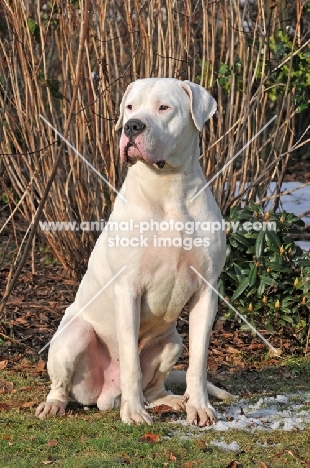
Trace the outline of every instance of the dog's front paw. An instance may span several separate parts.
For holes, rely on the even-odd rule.
[[[144,406],[139,402],[135,403],[131,403],[127,400],[123,401],[122,400],[120,415],[123,422],[129,424],[138,424],[143,423],[152,424],[152,418],[146,411]]]
[[[35,414],[38,418],[43,419],[47,416],[63,416],[65,413],[65,404],[58,400],[52,400],[50,401],[42,402],[37,408]]]
[[[187,419],[187,423],[197,425],[200,427],[208,426],[212,425],[216,423],[216,411],[208,401],[208,400],[203,399],[203,401],[194,402],[194,400],[190,398],[185,395],[186,407]]]

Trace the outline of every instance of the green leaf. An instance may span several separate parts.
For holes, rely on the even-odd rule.
[[[232,247],[237,248],[238,248],[238,243],[234,238],[230,237],[229,240],[230,243]]]
[[[4,192],[3,191],[1,198],[4,203],[7,204],[9,200],[7,194]]]
[[[227,243],[226,250],[226,261],[228,261],[230,257],[231,253],[231,249],[232,250],[230,245],[228,244]]]
[[[276,331],[275,330],[273,326],[270,322],[266,322],[265,325],[267,331],[272,334]]]
[[[308,103],[306,102],[302,104],[298,107],[296,112],[299,113],[300,113],[307,109],[308,107]]]
[[[235,283],[238,283],[238,279],[237,275],[236,275],[232,272],[230,271],[228,271],[226,272],[228,276],[232,278]]]
[[[28,28],[31,34],[34,34],[35,32],[36,27],[37,25],[34,20],[33,18],[29,17],[28,19],[27,17],[27,22]]]
[[[253,286],[256,282],[257,274],[257,266],[255,265],[254,264],[251,268],[248,278],[249,280],[249,286]]]
[[[35,22],[33,18],[29,17],[28,19],[27,17],[27,25],[29,30],[31,34],[34,38],[37,43],[40,39],[40,30],[39,25]]]
[[[233,239],[234,238],[240,243],[246,246],[246,247],[250,247],[251,246],[251,242],[240,233],[239,232],[235,232],[237,233],[232,234]]]
[[[269,276],[262,275],[260,278],[261,282],[262,282],[266,285],[275,285],[275,283],[274,279],[269,277]]]
[[[255,254],[257,258],[261,257],[263,250],[264,245],[265,233],[262,229],[258,234],[257,237],[255,244]]]
[[[257,295],[260,297],[262,296],[265,290],[266,284],[262,279],[260,279],[260,283],[257,291]]]
[[[270,265],[271,270],[277,272],[284,272],[288,273],[291,272],[291,269],[287,267],[286,268],[283,264],[276,262],[270,262],[269,267]]]
[[[267,244],[270,250],[277,252],[278,252],[281,246],[280,240],[277,234],[273,231],[265,231],[265,236]]]
[[[250,233],[252,232],[247,232],[244,234],[244,238],[245,237],[249,239],[257,239],[258,233],[256,232]]]
[[[222,278],[220,278],[218,282],[218,292],[223,296],[225,296],[225,291],[224,284]]]
[[[221,63],[220,67],[219,68],[219,74],[225,75],[225,74],[230,72],[228,65],[224,63]]]
[[[295,300],[295,298],[291,297],[285,297],[282,301],[282,307],[283,305],[282,310],[284,306],[285,308],[290,302],[294,302]]]
[[[231,299],[231,302],[235,301],[244,291],[249,285],[249,279],[248,277],[242,280],[238,288],[236,290]]]

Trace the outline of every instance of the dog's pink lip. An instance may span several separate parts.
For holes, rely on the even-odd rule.
[[[151,165],[152,165],[158,169],[163,169],[166,163],[166,159],[162,159],[158,161],[154,161],[150,159],[147,155],[143,154],[143,151],[141,152],[138,145],[135,141],[135,139],[130,139],[127,137],[123,143],[127,143],[121,146],[123,146],[123,152],[122,159],[127,163],[131,165],[136,163],[138,160],[142,160]],[[129,153],[129,151],[132,147],[133,148],[137,149],[138,153],[140,154],[132,156]]]
[[[160,169],[164,168],[165,164],[166,164],[166,160],[153,161],[147,157],[148,156],[142,154],[139,156],[130,156],[130,154],[126,154],[125,152],[125,161],[131,163],[129,164],[133,164],[139,160],[144,161],[149,164],[152,165],[157,168]],[[126,147],[129,149],[132,147],[136,147],[135,144],[131,144]]]

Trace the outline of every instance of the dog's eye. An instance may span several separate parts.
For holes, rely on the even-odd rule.
[[[127,109],[132,110],[132,105],[127,105],[127,107],[126,105]]]
[[[169,106],[163,105],[162,104],[159,108],[160,111],[166,110],[170,107]]]

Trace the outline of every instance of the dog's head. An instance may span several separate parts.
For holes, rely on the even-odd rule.
[[[133,162],[139,159],[151,164],[162,170],[166,163],[173,167],[181,167],[183,162],[179,155],[186,155],[193,141],[194,135],[201,131],[205,122],[213,115],[217,107],[216,102],[206,90],[200,86],[189,81],[182,81],[171,78],[150,78],[135,81],[129,85],[123,97],[120,108],[120,116],[116,126],[116,130],[123,128],[120,144],[120,153],[122,161]]]

